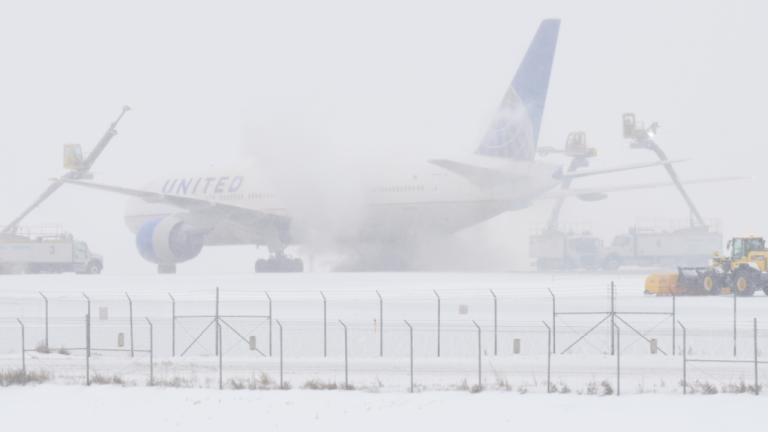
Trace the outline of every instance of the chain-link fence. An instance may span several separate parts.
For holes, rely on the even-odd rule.
[[[761,311],[757,298],[739,300],[741,309],[733,307],[730,298],[655,298],[618,295],[611,287],[579,288],[557,292],[485,290],[380,293],[261,292],[213,291],[158,295],[104,294],[13,294],[0,297],[0,364],[7,370],[22,368],[24,374],[39,370],[65,382],[129,381],[140,384],[229,386],[237,388],[236,380],[258,387],[260,381],[277,383],[286,374],[305,384],[317,379],[348,383],[350,370],[354,381],[396,382],[399,387],[415,366],[417,389],[461,387],[462,383],[483,383],[483,387],[511,387],[510,380],[532,387],[557,381],[578,382],[587,389],[591,380],[618,380],[616,360],[624,361],[623,373],[627,380],[654,380],[674,386],[683,376],[683,350],[689,359],[762,360],[767,334],[756,314]],[[686,364],[689,381],[711,380],[724,388],[754,372],[743,364]],[[681,324],[686,326],[685,342]]]

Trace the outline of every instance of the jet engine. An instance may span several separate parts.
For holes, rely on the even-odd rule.
[[[138,229],[136,240],[137,249],[142,257],[146,260],[159,265],[181,263],[194,258],[201,252],[204,240],[204,232],[172,216],[160,216],[148,220]]]

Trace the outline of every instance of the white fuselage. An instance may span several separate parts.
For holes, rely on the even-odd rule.
[[[479,223],[505,212],[529,206],[536,197],[560,184],[554,175],[562,167],[542,162],[469,156],[464,159],[476,166],[482,165],[508,175],[511,180],[503,184],[491,186],[481,186],[463,176],[425,161],[408,164],[400,164],[360,182],[359,199],[362,203],[358,225],[353,236],[342,241],[386,241],[424,233],[449,234]],[[185,176],[170,176],[151,183],[145,190],[186,197],[191,197],[279,216],[292,217],[294,212],[291,204],[302,197],[286,198],[279,187],[274,187],[259,174],[259,170],[253,166],[242,165],[216,168]],[[130,230],[136,233],[144,222],[154,217],[166,215],[177,215],[186,211],[168,205],[149,203],[137,197],[128,202],[125,212],[125,221]],[[237,224],[221,223],[205,237],[205,245],[266,244],[263,236],[239,229]],[[307,181],[301,186],[310,194],[324,183]],[[300,234],[294,238],[296,243],[303,242]]]

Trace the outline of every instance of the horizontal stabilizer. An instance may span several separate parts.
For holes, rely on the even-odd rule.
[[[478,186],[483,187],[491,187],[511,184],[516,179],[522,177],[519,173],[508,170],[483,167],[467,163],[444,159],[437,159],[435,160],[429,160],[429,162],[463,177]]]

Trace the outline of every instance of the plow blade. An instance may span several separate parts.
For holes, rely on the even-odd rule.
[[[703,288],[703,273],[709,269],[705,267],[678,267],[678,273],[654,274],[647,278],[645,284],[645,291],[648,294],[665,295],[705,295],[706,293]]]

